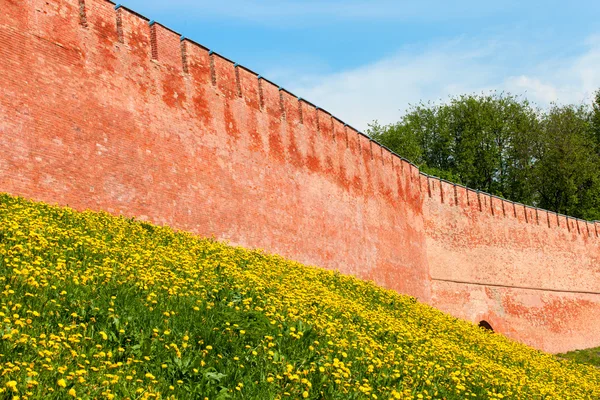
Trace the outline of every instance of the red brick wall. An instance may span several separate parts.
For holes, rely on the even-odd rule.
[[[423,183],[431,194],[425,197],[424,207],[427,253],[432,282],[431,304],[456,316],[476,322],[486,320],[495,329],[515,339],[552,352],[560,352],[577,348],[587,348],[600,345],[600,240],[600,225],[569,218],[507,201],[429,177],[422,176]]]
[[[0,0],[0,190],[31,198],[141,218],[279,254],[303,262],[354,274],[427,301],[429,297],[420,195],[410,182],[418,177],[418,171],[325,112],[297,98],[250,71],[190,41],[181,41],[178,34],[104,0],[86,0],[83,9],[79,0]]]
[[[104,210],[168,225],[249,247],[261,248],[303,262],[337,270],[373,280],[386,287],[415,296],[457,316],[477,322],[484,319],[509,336],[550,351],[599,345],[600,277],[599,226],[563,218],[493,199],[432,179],[324,111],[226,59],[164,27],[105,0],[0,0],[0,191],[83,209]]]

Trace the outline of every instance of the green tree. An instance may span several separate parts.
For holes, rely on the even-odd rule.
[[[425,172],[494,194],[506,196],[522,202],[532,201],[533,195],[529,185],[522,185],[532,178],[532,160],[529,156],[535,143],[538,132],[538,121],[536,111],[526,100],[509,94],[493,92],[489,94],[475,95],[466,95],[450,98],[449,102],[440,104],[422,103],[411,107],[408,112],[398,123],[385,126],[373,123],[368,131],[372,138],[382,143],[402,156],[415,162]]]
[[[594,100],[592,104],[592,130],[594,134],[594,138],[596,145],[596,150],[600,155],[600,89],[595,94]]]
[[[588,219],[600,219],[600,157],[597,151],[598,145],[594,123],[594,114],[586,105],[578,105],[558,106],[554,105],[541,117],[542,134],[534,156],[537,160],[535,167],[535,185],[538,197],[536,203],[540,207],[565,214]]]
[[[552,106],[544,113],[523,98],[504,93],[496,93],[451,97],[445,104],[421,103],[411,107],[398,123],[384,126],[374,122],[368,131],[372,138],[382,143],[400,155],[416,163],[424,172],[516,201],[537,206],[568,215],[589,219],[600,219],[600,89],[591,106],[583,105]]]

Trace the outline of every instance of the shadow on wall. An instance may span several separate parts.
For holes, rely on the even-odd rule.
[[[493,328],[487,321],[483,320],[479,322],[478,326],[484,329],[489,330],[493,332],[494,330]]]

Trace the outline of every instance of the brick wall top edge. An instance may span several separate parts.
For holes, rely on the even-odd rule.
[[[316,105],[307,100],[303,98],[299,97],[299,101],[303,102],[310,106],[314,107],[316,110],[318,107]]]
[[[560,217],[564,217],[570,219],[577,220],[583,222],[600,222],[600,221],[589,221],[575,217],[570,216],[552,211],[514,201],[495,195],[482,191],[475,189],[470,188],[460,184],[454,183],[438,177],[424,173],[425,172],[420,171],[420,174],[425,176],[467,189],[467,190],[478,193],[482,195],[487,196],[512,203],[516,206],[520,206],[531,209],[539,211],[551,213],[556,215]],[[407,160],[409,162],[414,165],[413,163]]]
[[[376,142],[377,143],[381,146],[379,147],[381,147],[394,155],[398,156],[397,154],[390,149],[384,145],[380,143]]]
[[[357,134],[358,134],[358,130],[356,129],[352,126],[348,124],[345,124],[345,127],[351,131]]]
[[[365,137],[390,151],[393,154],[406,161],[418,170],[420,174],[429,177],[439,179],[450,184],[462,187],[473,192],[475,192],[502,200],[510,202],[516,205],[522,206],[541,211],[553,213],[560,216],[585,222],[587,221],[573,217],[569,217],[565,215],[547,210],[541,209],[534,206],[529,206],[481,191],[469,188],[465,186],[441,179],[431,175],[421,172],[418,167],[412,162],[398,155],[378,142],[373,140],[366,134],[349,125],[325,110],[308,101],[305,99],[298,97],[299,101],[303,102],[317,109],[327,113],[337,120],[343,123],[347,127],[353,130],[358,134]],[[281,90],[285,90],[278,85],[258,74],[248,68],[238,64],[227,58],[211,50],[211,54],[215,54],[220,57],[254,74],[259,78],[277,87]],[[188,41],[190,43],[210,51],[207,47],[200,44],[186,37],[184,37],[175,31],[159,23],[153,22],[176,34],[181,36],[182,40]],[[150,19],[120,4],[115,6],[115,8],[121,8],[145,20],[150,22]],[[114,2],[107,0],[111,4],[115,4]],[[292,93],[286,90],[286,92],[292,95]],[[596,223],[600,223],[599,221],[593,221]]]
[[[184,41],[188,43],[201,48],[207,51],[209,51],[211,50],[207,47],[193,40],[186,37],[182,37],[182,41]]]
[[[225,61],[229,62],[234,65],[239,66],[239,64],[238,64],[229,58],[226,57],[221,54],[216,52],[212,50],[210,50],[210,55],[213,55],[218,57],[224,60]],[[247,70],[249,69],[245,68],[243,69],[247,69]],[[251,70],[250,72],[252,72]]]
[[[125,6],[119,4],[119,5],[116,6],[117,9],[121,9],[126,11],[148,22],[150,22],[150,19],[143,15]],[[170,29],[168,28],[164,27],[167,29]]]
[[[401,160],[405,162],[418,169],[420,174],[428,176],[428,174],[421,172],[418,166],[409,160],[401,156],[393,151],[388,149],[392,154]]]
[[[182,37],[182,35],[174,30],[156,21],[149,21],[149,24],[152,25],[156,25],[160,26],[165,29],[171,32],[180,37]]]
[[[259,74],[257,76],[259,80],[262,80],[266,82],[267,83],[279,88],[281,86]]]
[[[339,122],[340,123],[344,125],[346,125],[344,121],[343,121],[337,117],[333,115],[332,114],[332,118],[333,118]]]
[[[220,54],[215,52],[211,52],[210,54],[219,58],[223,61],[227,63],[231,64],[235,66],[236,64],[235,62],[225,57]]]
[[[316,108],[317,110],[330,116],[331,117],[333,117],[333,115],[328,111],[322,108],[317,106]]]
[[[286,93],[291,96],[297,98],[299,97],[290,91],[282,87],[279,87],[279,90]]]

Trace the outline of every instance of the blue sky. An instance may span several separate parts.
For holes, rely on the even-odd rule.
[[[255,71],[296,94],[329,111],[351,125],[363,130],[375,119],[385,123],[397,121],[409,105],[421,101],[437,101],[447,99],[449,95],[495,90],[521,94],[544,108],[552,102],[567,103],[589,101],[593,92],[600,87],[600,1],[432,1],[350,0],[346,1],[236,0],[215,1],[179,0],[126,0],[122,4],[169,27],[219,53]]]

